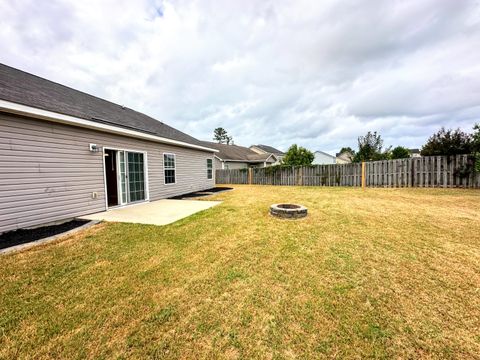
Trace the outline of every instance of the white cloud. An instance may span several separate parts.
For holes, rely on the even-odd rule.
[[[210,139],[214,127],[224,126],[239,144],[265,143],[286,149],[293,142],[312,148],[333,152],[346,145],[355,146],[356,137],[369,130],[378,131],[384,136],[386,144],[418,146],[441,125],[469,129],[480,116],[480,13],[477,1],[415,0],[380,3],[376,1],[200,1],[61,1],[41,2],[29,0],[0,0],[0,61],[7,64],[142,111],[199,138]]]

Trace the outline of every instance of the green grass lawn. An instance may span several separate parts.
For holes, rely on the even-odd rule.
[[[310,358],[478,358],[480,353],[480,191],[429,189],[367,189],[252,186],[239,186],[234,190],[207,199],[224,201],[221,205],[165,227],[106,223],[59,242],[15,254],[0,257],[0,358],[70,359],[81,358],[265,358],[269,359]],[[268,215],[269,204],[286,201],[300,203],[309,207],[309,217],[296,221],[274,219]]]

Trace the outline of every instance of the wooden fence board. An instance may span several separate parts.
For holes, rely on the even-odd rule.
[[[467,154],[448,157],[440,156],[374,161],[365,163],[366,173],[366,186],[371,187],[451,187],[480,188],[480,173],[471,172],[463,176],[461,169],[471,165],[472,161]],[[250,180],[253,184],[263,185],[314,186],[349,186],[360,187],[362,183],[361,163],[353,163],[349,164],[337,164],[291,167],[253,168],[251,178],[249,180],[249,169],[221,170],[216,170],[216,184],[248,184]]]

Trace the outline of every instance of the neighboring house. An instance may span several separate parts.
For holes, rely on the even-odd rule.
[[[285,153],[273,147],[266,145],[259,144],[257,145],[252,145],[251,144],[250,149],[259,154],[274,154],[277,158],[277,163],[275,164],[280,164],[285,154]]]
[[[315,151],[314,153],[315,157],[312,163],[314,165],[333,164],[337,163],[336,162],[336,157],[322,151]]]
[[[336,153],[336,163],[339,164],[346,164],[351,163],[353,158],[353,154],[347,151],[345,151],[341,153]]]
[[[106,210],[113,207],[160,199],[215,187],[213,154],[217,151],[204,145],[198,140],[144,114],[22,71],[0,64],[0,233],[10,230],[34,226]]]
[[[412,148],[414,149],[408,149],[410,153],[410,157],[414,158],[419,157],[421,157],[420,150],[416,148]]]
[[[235,145],[230,145],[203,141],[203,146],[215,149],[219,151],[215,154],[215,169],[240,169],[252,167],[265,167],[270,166],[278,162],[278,158],[273,153],[259,154],[246,147]]]

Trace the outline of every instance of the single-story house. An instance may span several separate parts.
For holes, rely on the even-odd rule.
[[[410,157],[415,158],[421,157],[421,154],[420,149],[416,148],[410,148],[412,149],[408,149],[410,153]]]
[[[335,164],[336,162],[336,157],[329,154],[325,152],[321,151],[315,151],[314,154],[315,155],[314,159],[312,163],[314,165]]]
[[[31,227],[106,210],[111,208],[165,198],[215,187],[214,155],[217,151],[188,135],[144,114],[5,65],[0,65],[0,233],[20,228]]]
[[[353,154],[348,151],[343,151],[345,152],[337,153],[336,154],[336,163],[339,164],[346,164],[351,163],[353,158]]]
[[[257,153],[246,147],[235,145],[230,145],[203,141],[203,146],[215,149],[219,152],[214,155],[215,159],[215,169],[242,169],[252,167],[265,167],[270,166],[278,162],[278,158],[273,153],[261,154]]]
[[[285,155],[285,153],[271,146],[259,144],[257,145],[252,145],[251,144],[250,149],[257,153],[262,154],[273,154],[275,155],[277,159],[277,163],[275,164],[280,164],[282,160]]]

